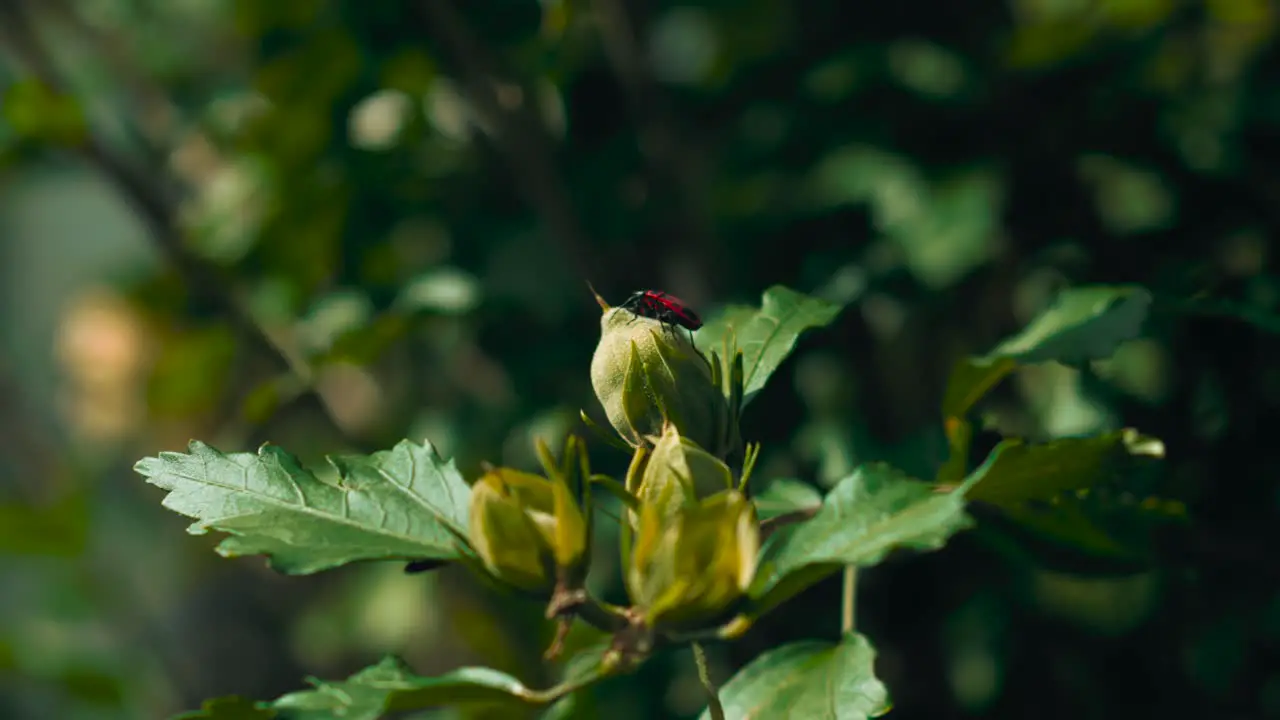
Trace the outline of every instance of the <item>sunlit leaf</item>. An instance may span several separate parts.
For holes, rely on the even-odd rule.
[[[1019,365],[1052,361],[1073,365],[1110,357],[1121,343],[1139,337],[1152,303],[1152,294],[1139,286],[1085,286],[1065,290],[1020,332],[1004,341],[985,356],[965,358],[957,363],[950,376],[941,410],[951,455],[936,478],[942,483],[956,482],[963,476],[973,427],[964,418],[976,403]]]
[[[772,374],[791,352],[800,335],[806,330],[827,325],[839,314],[842,306],[802,294],[780,285],[765,290],[760,309],[731,306],[709,321],[698,333],[698,346],[706,351],[721,351],[726,338],[730,337],[744,355],[744,404],[762,389]]]
[[[481,287],[476,278],[462,270],[450,267],[436,268],[413,279],[402,288],[396,302],[399,308],[406,311],[422,310],[447,314],[461,314],[472,310],[480,303]]]
[[[753,613],[763,613],[845,565],[869,566],[878,563],[891,551],[898,548],[933,550],[942,547],[951,535],[973,525],[965,510],[965,493],[981,476],[980,470],[954,492],[939,493],[934,486],[910,478],[886,464],[863,465],[838,483],[827,495],[821,508],[812,519],[786,528],[775,535],[762,551],[759,574],[749,593],[754,602]]]
[[[192,441],[189,454],[169,452],[141,460],[134,468],[151,483],[169,491],[163,504],[172,510],[197,520],[188,531],[200,535],[212,529],[231,534],[218,546],[218,552],[229,557],[254,554],[267,555],[274,569],[293,574],[308,574],[360,560],[405,559],[450,559],[458,557],[458,536],[465,536],[470,490],[452,461],[444,462],[430,445],[403,441],[394,448],[367,456],[330,457],[341,479],[335,484],[322,481],[280,448],[265,445],[258,453],[225,454],[201,442]]]
[[[768,718],[793,718],[843,720],[859,720],[883,715],[890,709],[887,688],[874,674],[875,651],[863,636],[848,633],[837,643],[810,641],[789,644],[761,655],[737,673],[719,692],[726,720],[754,720]],[[710,720],[711,715],[707,709],[699,720]]]
[[[1005,340],[984,357],[984,362],[993,362],[1000,358],[1009,358],[1021,364],[1055,361],[1070,365],[1077,365],[1086,361],[1109,357],[1121,343],[1139,336],[1152,302],[1152,295],[1139,285],[1087,286],[1070,288],[1059,294],[1053,303],[1036,317],[1019,333]]]

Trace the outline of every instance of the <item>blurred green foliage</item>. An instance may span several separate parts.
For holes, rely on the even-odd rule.
[[[915,477],[938,478],[959,438],[938,418],[956,362],[982,354],[1036,316],[1062,288],[1121,283],[1150,296],[1149,316],[1110,359],[998,368],[999,384],[966,418],[964,473],[1006,435],[1040,442],[1134,427],[1164,442],[1168,460],[1115,486],[1057,500],[1109,541],[1151,497],[1185,504],[1188,522],[1165,527],[1142,554],[1115,562],[1028,518],[975,508],[979,526],[941,553],[880,566],[860,578],[859,631],[872,638],[897,717],[1092,717],[1280,717],[1280,575],[1268,550],[1278,539],[1280,457],[1267,438],[1280,413],[1280,276],[1270,237],[1280,217],[1277,9],[1265,0],[1049,0],[861,6],[832,2],[644,3],[614,0],[456,2],[18,0],[0,4],[0,293],[0,717],[157,718],[217,696],[280,697],[307,675],[339,679],[396,652],[424,676],[484,663],[533,688],[550,684],[538,659],[550,636],[539,607],[497,596],[458,572],[405,576],[395,567],[356,567],[308,578],[280,578],[256,559],[220,560],[131,475],[132,460],[206,437],[216,447],[250,449],[270,439],[319,467],[321,455],[427,438],[470,479],[484,461],[533,468],[532,437],[561,438],[592,403],[588,367],[598,322],[584,279],[615,303],[637,288],[669,289],[709,316],[780,283],[848,307],[829,328],[814,332],[752,403],[742,435],[765,446],[755,475],[829,487],[866,461],[890,461]],[[602,685],[576,710],[588,718],[696,717],[705,702],[688,661],[674,656]],[[711,676],[721,682],[764,651],[797,639],[836,639],[838,580],[808,590],[736,643],[709,647]],[[593,582],[606,598],[621,594],[620,568],[612,553]]]

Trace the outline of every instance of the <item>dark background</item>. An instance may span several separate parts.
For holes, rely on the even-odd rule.
[[[1017,330],[1061,287],[1092,282],[1145,284],[1159,301],[1145,336],[1084,371],[1051,365],[1028,368],[997,389],[986,409],[1003,430],[1040,440],[1132,425],[1165,441],[1168,459],[1150,491],[1188,503],[1191,520],[1151,552],[1118,560],[1010,530],[992,513],[938,554],[898,558],[861,576],[858,626],[873,642],[899,718],[1280,718],[1280,501],[1274,433],[1280,404],[1280,282],[1271,238],[1280,219],[1280,67],[1275,6],[1265,0],[1041,0],[861,3],[802,1],[478,0],[447,2],[2,0],[0,18],[5,119],[0,125],[0,713],[2,718],[152,718],[228,693],[266,699],[301,686],[305,675],[339,678],[393,651],[424,674],[486,663],[541,686],[552,679],[537,660],[549,636],[536,608],[486,591],[458,570],[406,577],[398,566],[358,566],[302,579],[276,576],[258,559],[220,560],[130,469],[135,459],[200,438],[230,452],[274,442],[317,464],[324,453],[389,447],[401,437],[428,438],[472,476],[482,461],[528,466],[534,435],[554,440],[575,427],[579,407],[601,417],[587,377],[599,317],[584,280],[616,302],[639,287],[671,290],[706,315],[778,283],[849,304],[835,324],[810,335],[746,414],[745,437],[763,443],[761,477],[798,477],[826,487],[861,462],[886,459],[928,479],[945,457],[938,408],[951,364]],[[600,686],[592,713],[613,718],[692,717],[703,702],[687,652]],[[761,651],[791,640],[836,636],[839,580],[805,592],[736,644],[711,647],[712,674],[722,682]],[[617,595],[618,554],[604,538],[595,583]],[[627,458],[599,446],[594,463],[620,473]]]

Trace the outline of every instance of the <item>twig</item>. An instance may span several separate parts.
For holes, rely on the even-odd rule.
[[[708,694],[708,708],[712,720],[725,720],[725,712],[718,696],[717,690],[710,676],[709,667],[705,651],[701,645],[696,642],[691,645],[700,681]]]
[[[516,103],[504,103],[498,90],[501,85],[514,83],[499,72],[498,63],[478,40],[449,0],[423,0],[417,4],[427,30],[446,53],[446,60],[459,78],[470,101],[494,129],[495,139],[506,154],[518,187],[541,218],[547,233],[559,246],[566,259],[583,278],[599,277],[601,269],[596,263],[565,186],[556,169],[550,136],[536,107],[536,96],[529,88],[521,86],[521,100]]]
[[[622,609],[597,600],[584,590],[566,592],[562,597],[559,590],[548,605],[547,612],[548,618],[570,615],[576,616],[597,629],[607,632],[616,632],[627,626],[628,622]]]
[[[735,640],[747,632],[758,618],[750,614],[743,613],[735,616],[720,626],[693,631],[681,632],[664,631],[656,636],[656,641],[659,646],[666,647],[693,643],[727,641]]]
[[[587,687],[616,672],[603,663],[592,671],[581,676],[568,679],[550,688],[543,690],[527,690],[518,694],[530,702],[541,705],[549,705],[568,695]]]
[[[857,584],[857,567],[851,565],[845,567],[843,571],[843,579],[841,613],[841,635],[853,633],[855,629],[855,619]]]
[[[138,214],[150,232],[150,236],[163,255],[185,279],[191,292],[214,305],[253,350],[272,358],[281,369],[296,377],[305,390],[298,399],[314,395],[325,418],[350,445],[359,446],[345,431],[313,384],[312,372],[305,360],[274,340],[255,320],[233,291],[231,282],[213,266],[189,250],[185,242],[170,198],[164,187],[120,157],[89,127],[84,141],[72,150],[110,181]],[[25,6],[15,0],[0,0],[0,25],[10,53],[31,73],[54,92],[66,92],[49,53],[39,43],[39,36]]]

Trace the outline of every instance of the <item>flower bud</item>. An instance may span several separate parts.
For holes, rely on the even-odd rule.
[[[660,504],[666,509],[662,515],[669,516],[673,509],[734,487],[732,472],[724,462],[682,435],[675,426],[669,425],[657,441],[648,459],[635,493],[642,503]],[[665,501],[660,501],[669,486],[672,488]]]
[[[722,390],[713,380],[711,366],[684,334],[653,320],[619,308],[605,310],[601,323],[601,337],[592,360],[591,373],[593,387],[612,425],[622,438],[633,447],[652,446],[668,423],[678,428],[680,432],[718,456],[726,455],[736,444],[727,401]]]
[[[671,517],[663,515],[676,486],[668,483],[663,489],[659,501],[642,503],[635,542],[627,575],[627,587],[632,600],[643,612],[647,625],[669,629],[691,629],[702,623],[714,621],[742,596],[754,578],[759,547],[758,523],[751,502],[738,490],[726,490],[699,501],[691,501],[679,506]]]
[[[472,488],[469,537],[472,545],[487,570],[495,577],[513,586],[534,593],[548,593],[560,580],[575,584],[582,578],[588,533],[586,520],[564,480],[558,477],[551,479],[506,468],[498,468],[483,475]]]

